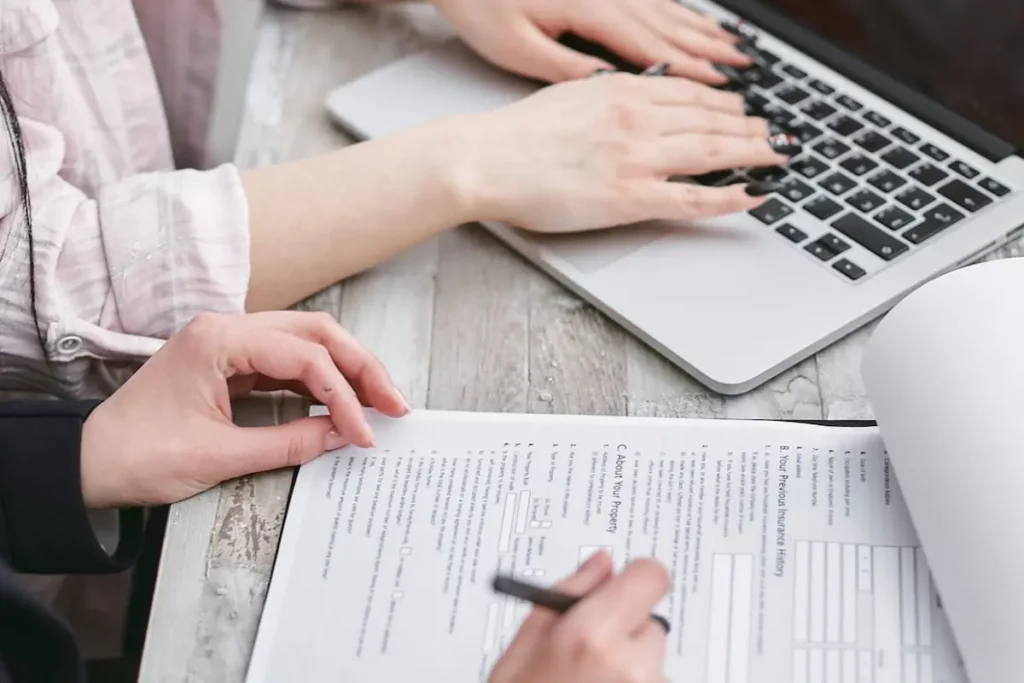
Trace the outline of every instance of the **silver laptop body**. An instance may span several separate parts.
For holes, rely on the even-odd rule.
[[[1024,160],[1014,154],[996,161],[930,125],[764,29],[758,43],[770,62],[771,82],[752,86],[772,107],[794,113],[794,122],[811,126],[805,154],[792,163],[788,175],[793,188],[772,199],[758,216],[745,213],[682,225],[654,223],[580,235],[538,236],[495,223],[484,226],[502,241],[713,390],[725,394],[745,393],[884,312],[913,288],[1008,241],[1024,220]],[[365,140],[391,134],[437,117],[494,108],[516,101],[540,87],[487,65],[456,40],[389,65],[331,93],[325,106],[336,124]],[[694,2],[700,10],[727,20],[737,16],[717,4]],[[718,174],[707,182],[735,182],[737,175]]]

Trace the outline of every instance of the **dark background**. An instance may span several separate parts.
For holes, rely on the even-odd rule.
[[[1024,147],[1024,3],[1020,0],[766,0],[768,4],[849,52],[905,83],[1017,147]]]

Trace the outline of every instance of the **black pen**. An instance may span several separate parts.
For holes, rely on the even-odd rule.
[[[551,610],[561,614],[573,607],[582,598],[572,596],[553,590],[529,584],[508,576],[498,575],[493,579],[493,588],[497,593],[520,599]],[[670,629],[668,621],[660,615],[652,614],[651,618],[661,625],[667,634]]]

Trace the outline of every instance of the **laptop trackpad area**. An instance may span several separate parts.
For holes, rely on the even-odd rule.
[[[667,235],[673,230],[668,223],[652,221],[604,230],[598,230],[581,233],[555,234],[531,234],[530,239],[585,274],[595,273],[627,257],[653,242]]]

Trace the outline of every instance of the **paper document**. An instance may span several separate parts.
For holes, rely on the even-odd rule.
[[[498,570],[546,584],[559,580],[599,548],[611,553],[617,568],[635,557],[656,557],[671,573],[673,589],[656,610],[672,623],[665,673],[671,681],[711,683],[966,683],[953,638],[877,430],[754,422],[511,415],[421,412],[396,421],[373,415],[377,449],[348,448],[322,457],[300,470],[247,680],[251,683],[278,681],[483,681],[512,638],[530,606],[493,594],[489,582]]]

